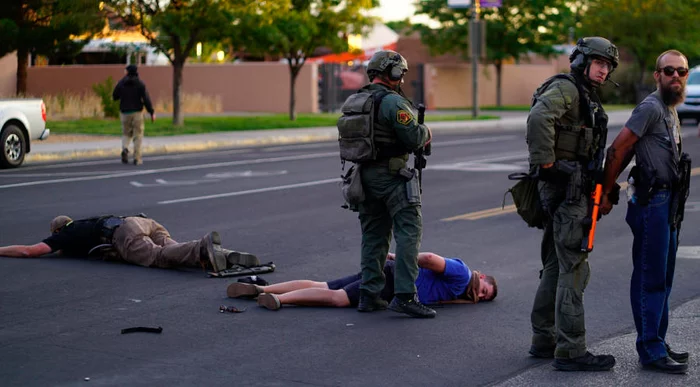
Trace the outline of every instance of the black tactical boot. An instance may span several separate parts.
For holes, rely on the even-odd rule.
[[[587,351],[586,354],[577,358],[565,359],[555,359],[553,366],[559,370],[566,371],[606,371],[612,369],[615,364],[615,358],[611,355],[594,355]]]
[[[404,313],[412,317],[423,318],[432,318],[436,317],[436,311],[420,303],[416,295],[415,294],[403,295],[396,294],[388,308],[391,310],[400,313]]]
[[[360,297],[357,309],[360,312],[370,312],[382,310],[386,310],[388,305],[387,301],[383,300],[376,294],[364,290],[360,290]]]
[[[121,153],[121,162],[124,164],[128,164],[128,149],[126,148],[124,148]]]
[[[227,265],[226,254],[222,251],[221,244],[221,238],[218,232],[213,231],[202,238],[200,244],[200,261],[205,268],[211,267],[214,272],[218,272],[226,269]]]
[[[534,346],[536,345],[531,345],[530,350],[529,348],[529,353],[532,357],[539,358],[554,358],[554,355],[555,347],[544,347],[542,348]]]

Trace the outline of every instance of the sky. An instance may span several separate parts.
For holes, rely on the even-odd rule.
[[[384,21],[403,20],[408,17],[414,16],[415,8],[413,4],[415,0],[380,0],[380,6],[374,10],[374,15],[381,17]]]

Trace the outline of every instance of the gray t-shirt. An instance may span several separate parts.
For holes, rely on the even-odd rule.
[[[675,180],[678,170],[678,158],[672,146],[680,146],[680,124],[675,113],[675,108],[666,106],[660,99],[657,91],[648,96],[635,108],[625,126],[639,137],[638,142],[634,145],[636,164],[646,170],[655,170],[657,184],[669,184]],[[674,138],[669,138],[669,130]],[[679,154],[681,149],[676,148]]]

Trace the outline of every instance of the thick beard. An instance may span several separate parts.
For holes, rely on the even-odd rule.
[[[680,90],[676,91],[671,88],[671,82],[667,86],[661,85],[660,89],[660,93],[663,101],[667,106],[675,106],[679,104],[684,100],[685,96],[685,85]]]

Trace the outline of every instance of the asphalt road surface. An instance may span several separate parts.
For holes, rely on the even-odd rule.
[[[424,177],[422,250],[463,259],[470,267],[498,277],[500,293],[494,302],[438,308],[437,319],[419,321],[389,311],[362,315],[353,309],[286,307],[276,313],[257,307],[254,301],[226,299],[225,288],[237,278],[211,279],[198,269],[164,270],[76,258],[0,259],[0,379],[3,385],[37,386],[82,384],[132,386],[180,385],[317,386],[473,386],[499,383],[545,362],[528,357],[530,337],[529,313],[538,281],[540,230],[530,229],[512,210],[501,210],[504,191],[512,185],[506,174],[527,168],[524,135],[510,132],[473,135],[442,134],[436,139]],[[274,261],[278,270],[262,277],[271,282],[299,279],[329,280],[359,271],[360,229],[356,214],[343,209],[337,178],[341,174],[336,142],[238,149],[192,154],[145,157],[143,166],[123,165],[114,159],[31,166],[0,173],[0,245],[37,243],[48,235],[49,221],[58,213],[77,218],[106,214],[130,215],[142,212],[164,224],[177,240],[194,240],[213,230],[221,232],[224,247],[256,253],[262,262]],[[591,256],[592,278],[585,295],[588,344],[634,331],[628,296],[631,270],[631,234],[624,220],[624,203],[601,221],[595,249]],[[675,306],[700,296],[700,259],[679,258],[671,305]],[[682,238],[682,246],[700,246],[700,195],[695,190],[690,197]],[[700,160],[700,143],[689,126],[684,148]],[[138,333],[121,335],[121,329],[135,326],[161,326],[162,334]],[[220,304],[248,309],[242,314],[219,313]]]

